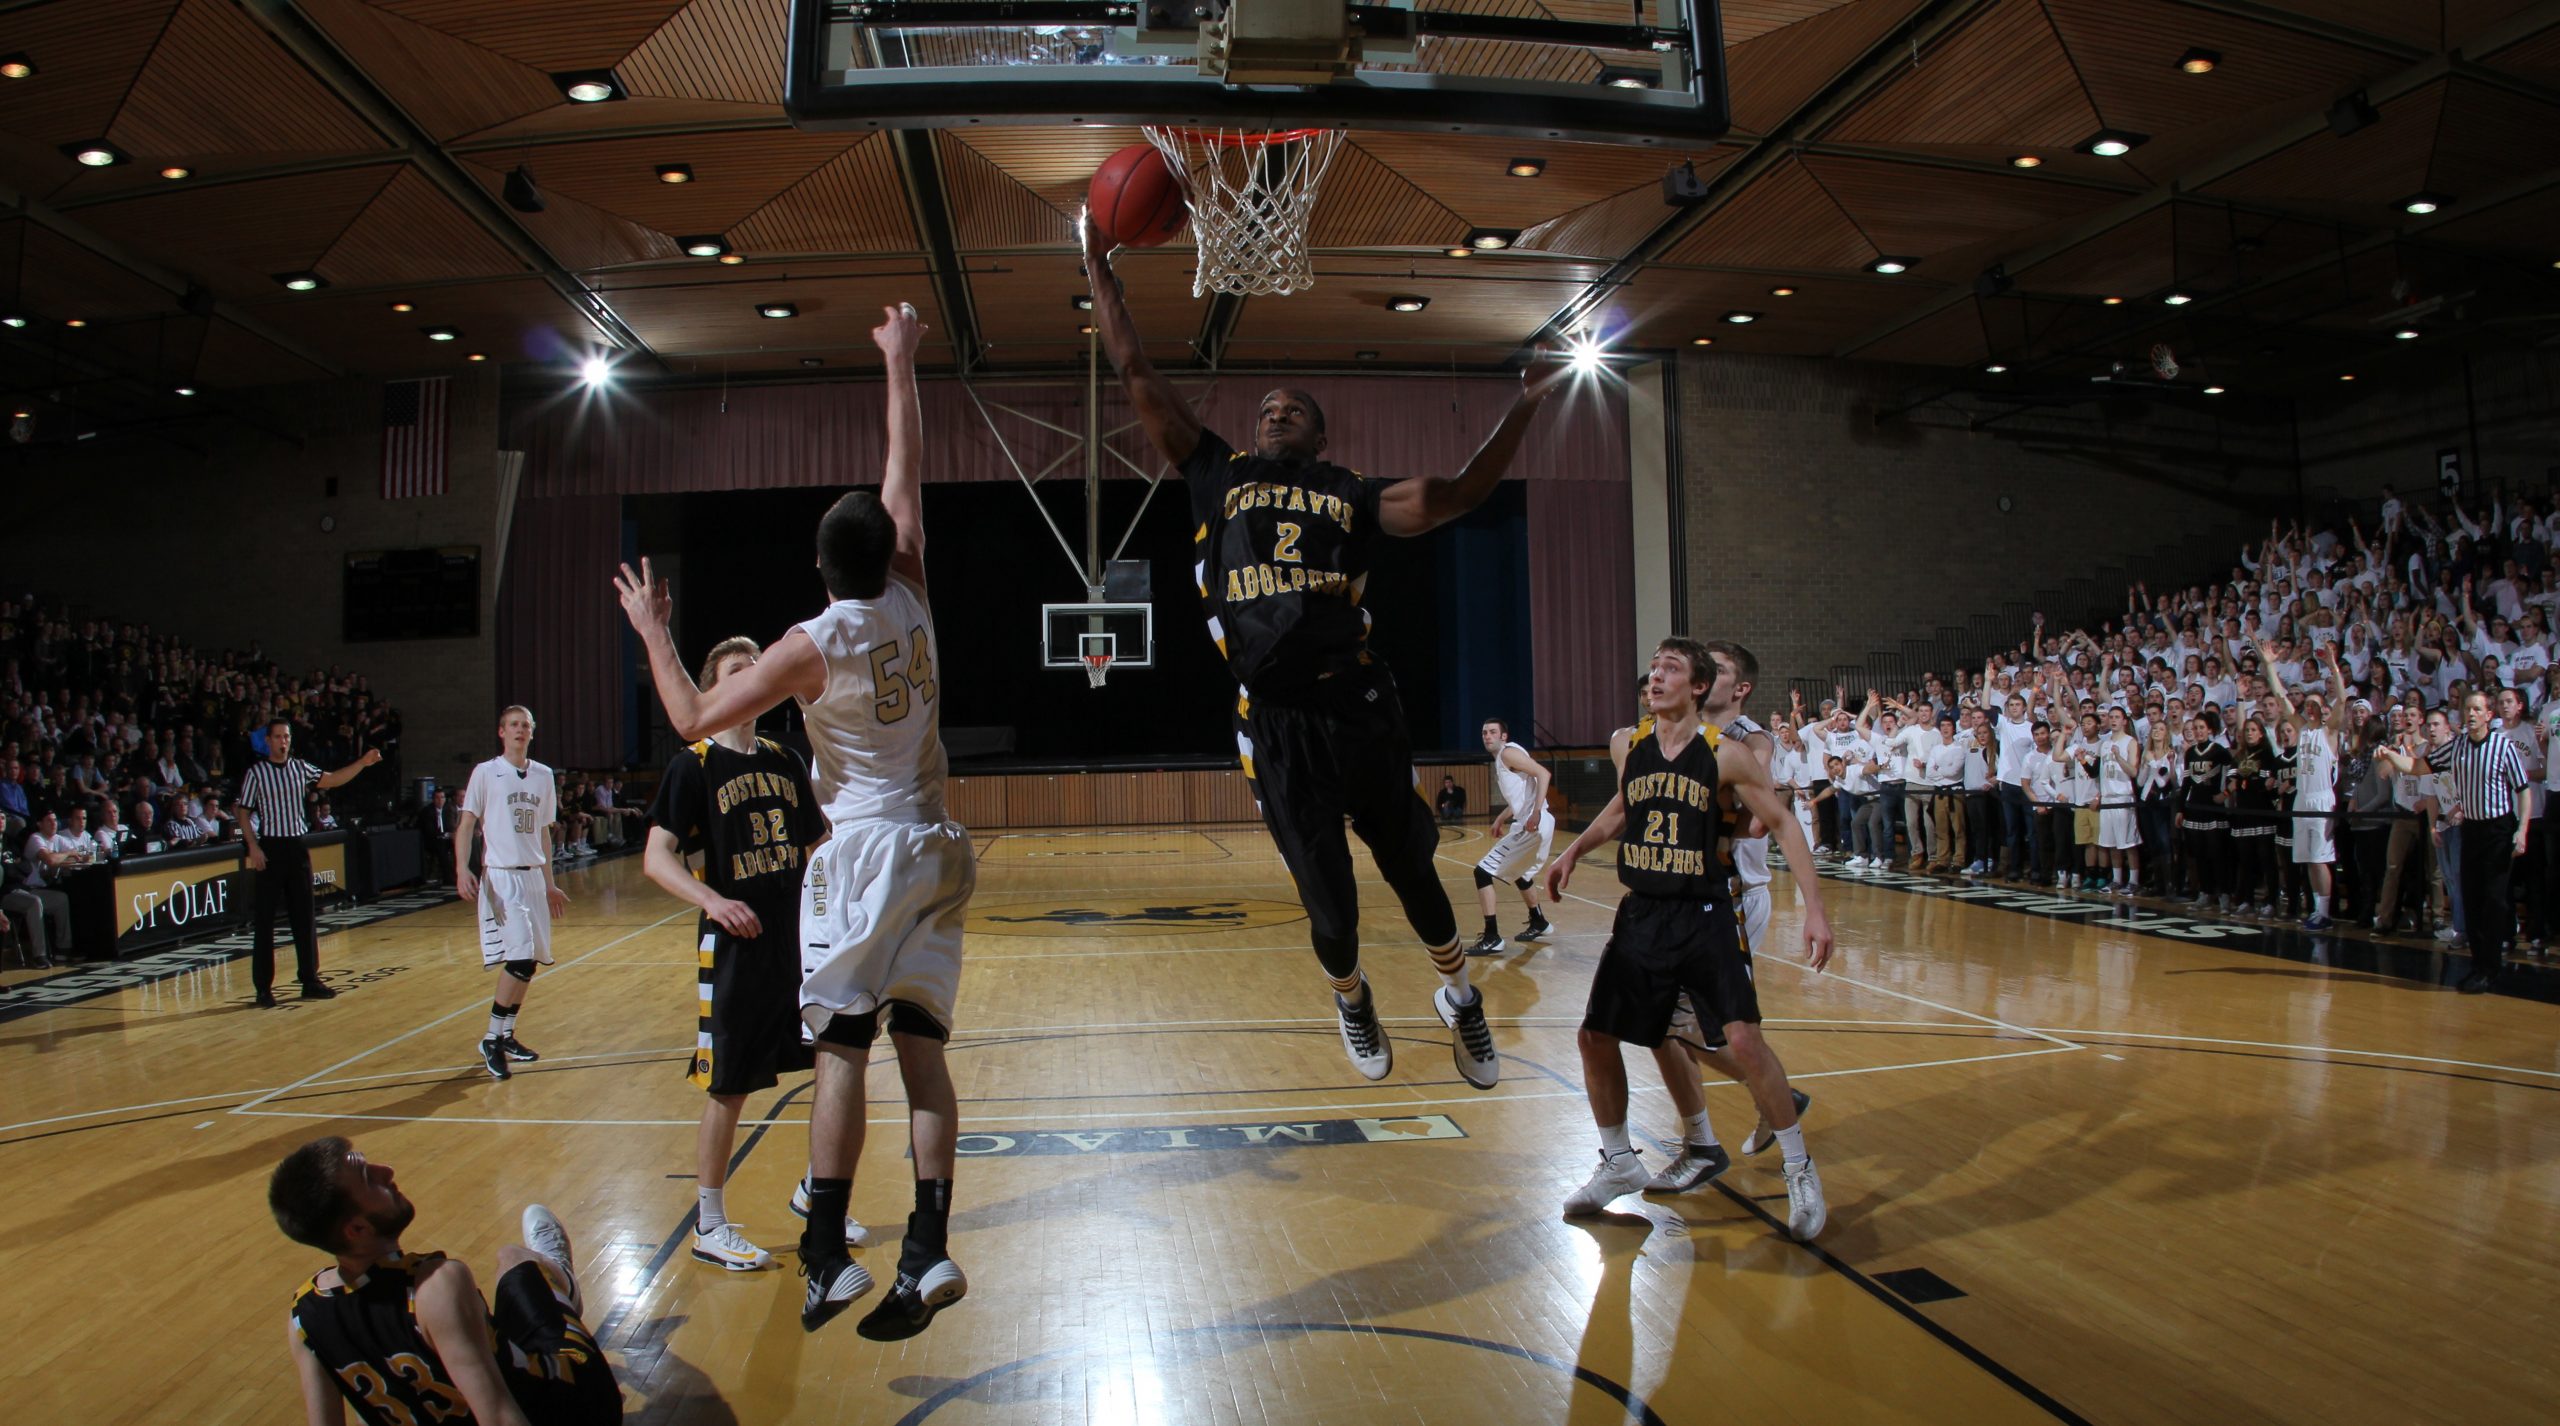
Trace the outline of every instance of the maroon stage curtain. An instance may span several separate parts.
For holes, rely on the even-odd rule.
[[[622,696],[630,675],[622,666],[621,635],[627,624],[612,596],[610,582],[621,555],[621,499],[609,494],[546,499],[520,498],[514,515],[499,598],[497,638],[501,701],[527,705],[538,719],[534,755],[554,767],[618,767],[623,759]]]

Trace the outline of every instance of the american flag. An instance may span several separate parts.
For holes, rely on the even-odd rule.
[[[441,495],[446,492],[449,451],[449,377],[438,377],[389,383],[384,389],[381,498],[394,499]]]

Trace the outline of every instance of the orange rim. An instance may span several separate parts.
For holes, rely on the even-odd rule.
[[[1177,126],[1160,126],[1163,131],[1177,135],[1188,141],[1215,147],[1237,147],[1266,146],[1273,143],[1308,139],[1331,130],[1320,128],[1304,128],[1256,133],[1234,133]]]

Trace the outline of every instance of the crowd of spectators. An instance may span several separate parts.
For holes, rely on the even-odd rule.
[[[2059,631],[2037,614],[2025,640],[1971,670],[1926,674],[1918,688],[1794,703],[1773,721],[1779,779],[1794,790],[1811,842],[1857,866],[1987,877],[2095,894],[2173,898],[2200,914],[2299,919],[2316,932],[2349,917],[2382,934],[2408,929],[2472,948],[2483,981],[2518,934],[2535,953],[2560,933],[2560,838],[2548,835],[2560,724],[2560,507],[2534,498],[2423,507],[2387,490],[2377,523],[2273,524],[2223,580],[2172,591],[2133,584],[2122,615]],[[2513,799],[2512,878],[2466,907],[2459,827],[2493,818]],[[2454,771],[2458,751],[2513,744],[2517,767],[2482,781]]]
[[[70,948],[59,880],[81,867],[143,853],[235,839],[230,800],[242,768],[266,754],[267,723],[274,717],[291,721],[296,755],[328,768],[351,763],[369,749],[381,749],[392,774],[351,784],[337,807],[321,801],[310,810],[315,828],[385,814],[398,793],[399,714],[371,692],[364,677],[333,670],[293,675],[255,649],[202,652],[146,624],[74,619],[62,607],[25,596],[0,600],[0,834],[0,900],[33,962]],[[79,954],[104,954],[105,947],[77,947]]]

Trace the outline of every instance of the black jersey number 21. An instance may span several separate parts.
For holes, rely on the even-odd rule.
[[[1648,844],[1661,843],[1667,840],[1676,846],[1679,841],[1679,813],[1666,813],[1660,810],[1649,810],[1647,824],[1641,839]],[[1666,839],[1665,830],[1666,820],[1668,834]]]
[[[932,702],[937,694],[931,651],[922,626],[912,627],[907,643],[912,652],[903,671],[899,669],[901,645],[895,640],[874,647],[869,655],[875,688],[875,719],[884,724],[899,722],[910,712],[910,693],[916,701]]]

